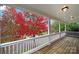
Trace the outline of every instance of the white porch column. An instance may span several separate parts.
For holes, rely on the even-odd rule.
[[[59,23],[59,38],[61,38],[61,31],[60,20]]]
[[[66,29],[67,27],[65,22],[65,24],[65,31],[66,33]]]
[[[60,20],[59,23],[59,34],[61,31],[60,24]]]
[[[48,35],[52,34],[51,33],[51,28],[50,19],[48,19]],[[52,44],[51,43],[51,40],[50,36],[48,37],[49,39],[48,38],[49,44],[48,45]]]
[[[48,19],[48,34],[51,34],[51,28],[50,19]]]

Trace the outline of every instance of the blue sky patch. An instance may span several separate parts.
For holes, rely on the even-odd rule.
[[[17,13],[18,12],[22,12],[22,8],[16,8]],[[5,11],[1,10],[0,11],[0,16],[3,16],[3,12]]]

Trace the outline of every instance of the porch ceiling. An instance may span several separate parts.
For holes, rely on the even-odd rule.
[[[38,12],[38,13],[46,15],[52,18],[57,20],[61,20],[67,22],[79,21],[79,7],[78,9],[79,5],[79,4],[64,4],[70,7],[69,8],[68,11],[64,12],[61,11],[61,8],[65,5],[63,4],[18,4],[20,5],[16,4],[18,5],[13,4],[15,5],[9,5],[11,6],[20,7],[34,11]],[[73,19],[70,17],[73,16]]]

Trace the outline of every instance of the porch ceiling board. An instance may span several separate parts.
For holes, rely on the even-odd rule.
[[[20,7],[30,10],[32,13],[32,11],[38,14],[38,13],[44,15],[45,15],[55,20],[61,21],[70,22],[79,21],[79,7],[78,9],[79,5],[79,4],[9,4],[9,6]],[[69,10],[65,13],[64,14],[61,10],[61,8],[65,5],[69,6]],[[76,18],[72,20],[71,20],[71,16],[74,16]]]

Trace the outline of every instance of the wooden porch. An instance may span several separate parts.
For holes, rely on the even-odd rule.
[[[51,43],[51,45],[49,45],[41,49],[34,53],[32,54],[78,54],[79,52],[79,38],[73,37],[67,37],[63,38],[60,40],[55,41],[57,42]]]

